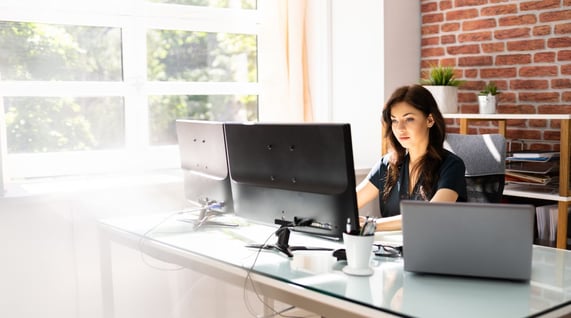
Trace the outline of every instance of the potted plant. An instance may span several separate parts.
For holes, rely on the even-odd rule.
[[[437,103],[442,113],[458,113],[458,86],[465,82],[455,78],[454,68],[450,66],[443,66],[439,65],[437,66],[432,66],[427,79],[422,79],[421,83],[425,88],[431,92]]]
[[[479,114],[491,114],[496,113],[497,103],[497,99],[496,95],[500,93],[494,81],[490,81],[492,82],[487,83],[483,90],[478,94],[479,110]]]

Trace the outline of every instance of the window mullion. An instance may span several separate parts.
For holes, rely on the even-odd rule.
[[[131,17],[122,29],[123,49],[123,77],[127,88],[125,94],[125,125],[126,147],[130,150],[141,150],[147,147],[149,143],[148,99],[145,89],[147,79],[146,34],[145,20],[140,17]]]

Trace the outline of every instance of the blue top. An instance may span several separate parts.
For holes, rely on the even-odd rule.
[[[444,188],[450,189],[458,193],[458,197],[457,202],[467,202],[467,193],[465,177],[465,165],[461,158],[447,150],[445,150],[443,161],[439,169],[438,177],[436,184],[430,197],[426,197],[420,190],[420,185],[422,180],[419,179],[411,194],[408,193],[409,183],[409,154],[405,156],[403,164],[399,168],[399,178],[396,184],[391,191],[388,200],[384,201],[381,196],[379,201],[381,214],[382,217],[392,216],[400,214],[400,200],[424,200],[429,201],[438,190]],[[382,192],[383,187],[385,182],[389,165],[389,155],[384,155],[372,169],[367,178],[373,184]]]

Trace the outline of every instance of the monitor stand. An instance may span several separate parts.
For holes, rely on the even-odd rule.
[[[293,251],[304,250],[309,250],[332,251],[332,248],[318,247],[296,246],[289,246],[289,237],[291,232],[290,228],[300,224],[295,224],[291,222],[277,219],[275,221],[276,224],[280,224],[280,228],[275,233],[278,239],[276,244],[250,244],[245,246],[250,248],[265,249],[273,249],[283,253],[289,257],[293,257]]]
[[[225,227],[236,227],[240,226],[237,223],[217,221],[209,219],[214,216],[220,216],[226,213],[218,211],[212,209],[213,205],[212,201],[207,203],[202,203],[202,208],[201,206],[200,212],[197,219],[193,219],[183,218],[179,219],[179,221],[190,223],[194,225],[193,229],[197,230],[202,227],[208,226]]]

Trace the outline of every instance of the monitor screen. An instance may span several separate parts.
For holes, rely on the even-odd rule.
[[[180,153],[181,165],[184,176],[184,185],[185,199],[198,207],[216,203],[223,203],[220,212],[233,212],[232,196],[231,192],[227,161],[224,131],[224,124],[220,122],[179,119],[175,122]]]
[[[348,221],[357,226],[358,211],[356,201],[354,163],[353,158],[350,124],[318,123],[288,124],[266,123],[242,124],[238,123],[225,123],[225,130],[235,214],[244,218],[268,224],[277,224],[276,219],[292,223],[297,219],[312,220],[309,226],[295,226],[292,230],[340,239]]]

